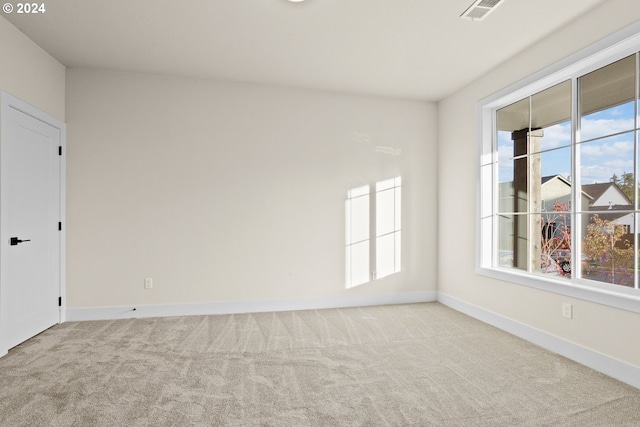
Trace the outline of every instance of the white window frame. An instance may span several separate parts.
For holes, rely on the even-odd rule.
[[[554,293],[607,305],[635,312],[640,314],[640,290],[614,285],[575,278],[569,280],[543,276],[513,269],[494,267],[493,260],[497,255],[497,250],[494,246],[497,240],[494,214],[497,210],[494,185],[494,164],[498,161],[493,142],[496,133],[495,112],[501,108],[567,80],[572,80],[572,100],[577,100],[576,81],[579,77],[640,51],[640,23],[636,23],[619,31],[608,37],[482,100],[477,103],[478,143],[479,166],[477,180],[477,227],[476,272],[481,275]],[[572,136],[576,132],[577,102],[572,103]],[[579,260],[579,251],[575,251],[575,257]],[[574,157],[572,166],[576,168],[576,161]],[[573,139],[571,147],[576,147]],[[580,246],[573,243],[574,248]]]

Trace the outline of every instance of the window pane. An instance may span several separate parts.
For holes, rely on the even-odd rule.
[[[517,156],[571,145],[571,81],[566,81],[562,83],[540,92],[497,111],[497,140],[498,160],[505,160]],[[527,140],[527,136],[534,136],[534,138]],[[526,131],[533,132],[528,135]],[[521,140],[520,145],[517,140]]]
[[[581,122],[581,126],[580,141],[585,141],[618,133],[632,130],[634,126],[634,103],[630,102],[625,104],[613,107],[582,117]]]
[[[532,155],[530,168],[532,175],[532,180],[535,174],[541,177],[532,183],[531,188],[531,201],[530,212],[535,213],[544,212],[552,209],[556,203],[569,204],[571,200],[571,183],[569,179],[571,168],[571,148],[568,147]]]
[[[571,146],[571,121],[566,121],[544,128],[543,135],[540,146],[541,150],[548,150],[564,146]]]
[[[529,167],[528,169],[529,160],[528,156],[523,158],[513,160],[514,168],[513,193],[514,203],[512,212],[529,212],[529,190],[528,186],[529,180]]]
[[[582,262],[582,270],[583,278],[596,281],[631,287],[634,287],[634,275],[635,251],[633,235],[634,219],[634,213],[607,213],[603,214],[583,214],[582,218],[586,229],[582,242],[582,251],[584,255]]]
[[[514,156],[514,145],[511,131],[498,131],[497,136],[497,145],[498,161],[511,160]]]
[[[529,241],[528,235],[529,223],[529,215],[498,215],[498,266],[515,268],[527,271],[529,263]]]
[[[527,150],[534,146],[539,148],[543,130],[526,131],[528,130],[513,132],[515,154],[520,156],[511,160],[499,161],[498,166],[498,182],[499,208],[501,212],[507,212],[522,213],[534,211],[540,212],[541,197],[540,192],[542,180],[542,154],[528,155]],[[549,171],[559,170],[558,163],[566,157],[565,152],[571,153],[568,148],[554,154],[544,154]]]
[[[524,99],[512,104],[497,111],[497,126],[498,134],[502,136],[498,140],[498,148],[500,148],[502,143],[503,149],[508,150],[511,146],[511,153],[513,153],[513,144],[510,136],[511,132],[530,128],[530,101],[528,97]]]
[[[498,131],[497,137],[498,161],[498,181],[499,211],[519,213],[534,212],[542,212],[544,208],[543,185],[557,175],[565,179],[571,175],[571,125],[570,121],[571,111],[571,81],[566,81],[502,109],[497,112]],[[564,195],[571,194],[570,183],[564,182]],[[545,187],[552,187],[560,180],[555,180]],[[546,198],[555,198],[555,193]]]
[[[514,191],[513,186],[514,172],[513,168],[514,162],[512,159],[507,161],[498,163],[498,212],[508,213],[509,212],[514,212]]]
[[[498,215],[497,219],[498,233],[498,258],[496,264],[501,267],[514,267],[513,252],[514,240],[513,236],[514,220],[513,215]]]
[[[615,208],[621,206],[630,207],[634,184],[634,131],[621,135],[583,143],[577,146],[580,160],[580,177],[582,185],[582,191],[589,196],[589,210]],[[584,204],[581,210],[588,210]]]
[[[584,141],[634,129],[635,79],[635,54],[579,78],[581,129],[579,141]]]
[[[541,274],[567,278],[570,278],[572,273],[572,265],[571,258],[572,254],[571,241],[571,217],[570,212],[564,211],[562,204],[557,204],[554,210],[538,215],[534,215],[534,220],[539,230],[539,243],[536,237],[533,247],[535,247],[539,244],[540,269],[538,272]]]
[[[531,98],[531,129],[544,129],[539,141],[535,141],[539,144],[538,150],[532,147],[529,152],[539,151],[541,149],[550,149],[571,144],[571,128],[570,124],[571,112],[571,81],[569,80],[535,94]]]
[[[640,210],[640,200],[637,204],[636,202],[640,196],[640,182],[638,182],[640,177],[636,176],[634,181],[629,175],[623,175],[622,178],[623,184],[622,188],[625,193],[630,199],[635,208]],[[636,143],[638,148],[636,148],[637,155],[636,162],[636,166],[640,169],[640,131],[636,135]],[[640,119],[638,124],[640,127]]]

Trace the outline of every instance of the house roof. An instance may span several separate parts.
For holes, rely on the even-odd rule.
[[[541,178],[541,184],[543,185],[552,180],[556,178],[570,187],[571,186],[571,182],[565,178],[560,175],[549,175],[551,176],[546,176]]]
[[[610,188],[613,183],[610,182],[606,183],[601,183],[587,184],[582,186],[583,190],[588,192],[595,200],[599,199],[604,193],[608,189]]]
[[[615,191],[619,192],[620,195],[628,202],[627,205],[631,205],[632,203],[630,199],[624,193],[616,183],[610,182],[605,183],[600,183],[588,184],[582,185],[582,189],[590,195],[591,195],[596,202],[609,188],[613,187]],[[604,205],[598,205],[601,206],[606,206]],[[628,206],[625,207],[628,209]]]
[[[543,186],[547,183],[555,179],[563,183],[569,187],[573,186],[572,185],[571,181],[558,174],[557,175],[553,175],[545,176],[541,178],[541,185]],[[587,197],[587,198],[591,200],[595,200],[590,193],[589,193],[584,190],[584,186],[583,185],[582,195]]]

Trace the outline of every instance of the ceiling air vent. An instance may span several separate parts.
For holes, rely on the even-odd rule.
[[[477,0],[459,17],[472,20],[482,20],[492,11],[505,0]]]

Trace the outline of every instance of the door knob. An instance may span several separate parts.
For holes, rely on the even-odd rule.
[[[29,242],[30,240],[31,239],[22,240],[17,237],[11,237],[10,240],[10,245],[13,246],[17,245],[24,242]]]

